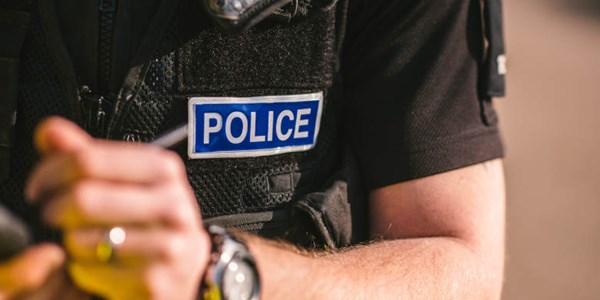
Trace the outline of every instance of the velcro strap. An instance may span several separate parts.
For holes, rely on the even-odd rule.
[[[10,150],[12,143],[12,136],[14,127],[16,120],[16,104],[18,93],[18,79],[19,57],[20,52],[30,21],[30,14],[24,11],[7,9],[0,9],[0,51],[0,91],[0,182],[5,180],[9,176]],[[15,1],[2,1],[0,4],[15,3]]]

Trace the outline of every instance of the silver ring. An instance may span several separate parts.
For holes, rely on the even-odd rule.
[[[108,263],[113,260],[116,249],[126,241],[127,234],[125,230],[121,227],[114,227],[107,231],[104,235],[103,239],[99,241],[96,247],[96,256],[98,260],[104,263]]]

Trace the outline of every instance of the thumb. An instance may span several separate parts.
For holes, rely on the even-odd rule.
[[[4,263],[0,264],[0,298],[5,297],[10,298],[10,295],[15,295],[23,292],[30,291],[40,288],[52,273],[52,272],[61,267],[65,260],[65,253],[59,246],[52,244],[43,244],[31,248],[27,250],[20,255]]]
[[[86,147],[92,140],[92,137],[74,123],[61,117],[50,117],[39,124],[35,131],[34,138],[35,146],[42,155],[57,152],[70,152],[79,150]]]

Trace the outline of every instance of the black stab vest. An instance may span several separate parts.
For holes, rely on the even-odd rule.
[[[187,102],[191,96],[230,96],[241,97],[302,94],[323,91],[324,104],[319,135],[315,148],[309,151],[262,157],[235,159],[188,159],[185,144],[176,148],[186,165],[190,182],[196,193],[203,217],[206,221],[257,233],[266,237],[285,239],[304,247],[323,248],[337,248],[362,240],[365,235],[366,201],[360,185],[356,163],[344,137],[344,114],[342,81],[338,73],[338,60],[343,37],[348,1],[339,1],[336,6],[316,9],[287,23],[266,20],[243,32],[234,34],[221,32],[212,24],[198,0],[173,0],[162,2],[120,91],[103,137],[115,140],[146,142],[187,120]],[[39,158],[33,149],[32,136],[36,124],[49,115],[61,115],[86,127],[81,102],[81,88],[61,36],[52,0],[34,0],[30,7],[31,21],[20,55],[17,106],[18,114],[10,160],[10,177],[0,184],[0,201],[29,221],[38,239],[48,239],[52,234],[39,222],[35,211],[23,203],[24,182]]]

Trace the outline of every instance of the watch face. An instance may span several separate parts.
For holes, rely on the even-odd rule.
[[[223,287],[224,299],[231,300],[248,300],[253,299],[255,292],[256,274],[253,267],[249,263],[249,262],[238,257],[234,257],[227,266],[223,276]]]

